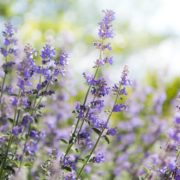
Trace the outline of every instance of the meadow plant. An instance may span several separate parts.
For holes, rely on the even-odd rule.
[[[144,89],[136,87],[129,79],[129,71],[127,66],[124,66],[123,70],[118,82],[113,85],[110,84],[104,74],[106,67],[113,65],[113,57],[110,55],[112,48],[110,40],[114,37],[114,33],[112,24],[115,19],[115,13],[111,10],[103,10],[104,16],[99,25],[98,38],[94,43],[94,47],[98,50],[99,54],[93,65],[94,73],[83,72],[83,76],[87,86],[87,90],[83,92],[84,98],[72,105],[72,100],[76,93],[72,84],[68,82],[69,73],[67,72],[67,68],[69,56],[65,50],[56,48],[50,43],[46,43],[40,51],[34,48],[29,44],[22,47],[16,38],[16,29],[9,23],[5,24],[5,29],[2,34],[3,39],[1,44],[0,50],[2,62],[1,71],[0,104],[0,179],[32,179],[36,180],[43,179],[63,179],[67,180],[90,179],[122,179],[124,173],[128,174],[129,179],[178,179],[180,176],[179,159],[180,125],[180,116],[176,114],[174,128],[169,128],[169,124],[163,115],[163,106],[167,96],[165,91],[158,92],[154,89],[150,87]],[[169,139],[163,153],[157,152],[153,149],[158,142],[159,148],[162,142],[166,142],[167,138],[166,130],[168,130]],[[147,108],[147,104],[150,98],[153,105]],[[110,120],[112,119],[118,119],[118,123]],[[129,96],[129,86],[132,91]],[[98,170],[96,167],[102,164]]]

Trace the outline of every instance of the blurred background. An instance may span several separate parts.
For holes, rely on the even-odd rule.
[[[64,47],[70,54],[70,63],[71,71],[78,76],[91,67],[97,56],[97,53],[93,46],[93,42],[97,39],[98,26],[97,25],[103,14],[100,12],[104,9],[113,9],[116,13],[116,21],[114,22],[115,36],[113,42],[114,66],[108,70],[109,76],[113,81],[119,78],[116,74],[120,74],[121,65],[128,64],[133,79],[140,80],[146,82],[149,76],[155,76],[160,73],[163,81],[168,82],[176,77],[180,75],[179,67],[180,55],[180,25],[179,21],[180,13],[180,0],[154,0],[150,2],[149,0],[99,0],[95,1],[91,0],[65,0],[37,0],[0,0],[0,30],[2,30],[4,22],[8,20],[12,22],[17,27],[20,40],[26,43],[31,43],[36,47],[42,47],[46,41],[51,41],[57,46]]]

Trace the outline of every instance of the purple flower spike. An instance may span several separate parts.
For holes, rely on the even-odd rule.
[[[69,57],[67,53],[66,52],[62,52],[59,59],[59,64],[62,66],[64,66],[68,64],[67,59]]]
[[[17,106],[18,102],[17,98],[15,96],[12,101],[12,105],[15,106]]]
[[[48,44],[46,44],[43,48],[41,55],[43,64],[45,64],[54,58],[56,54],[55,51],[55,49]]]
[[[110,128],[109,130],[108,128],[107,134],[113,136],[117,135],[117,132],[115,128]]]
[[[105,158],[104,160],[104,155],[102,153],[98,153],[94,158],[93,156],[93,160],[92,158],[93,162],[98,163],[104,162]]]
[[[16,136],[18,136],[21,132],[22,134],[22,127],[21,126],[19,127],[20,126],[15,126],[12,130],[12,134]]]
[[[178,115],[175,119],[175,123],[178,124],[180,124],[180,117]]]
[[[114,106],[113,111],[114,112],[121,112],[125,110],[126,110],[126,105],[122,104],[118,104]]]
[[[105,10],[103,11],[105,15],[103,19],[99,24],[100,28],[99,26],[99,34],[100,38],[104,39],[113,38],[112,22],[115,18],[115,15],[114,17],[115,13],[111,10]]]

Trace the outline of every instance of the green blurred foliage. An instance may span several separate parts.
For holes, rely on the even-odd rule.
[[[73,44],[68,44],[72,49],[75,44],[92,44],[92,43],[96,37],[97,28],[94,28],[98,22],[97,18],[98,19],[101,13],[98,9],[98,4],[90,0],[86,3],[80,0],[75,1],[71,0],[64,1],[62,0],[50,0],[52,1],[44,0],[17,0],[8,0],[4,1],[0,1],[0,18],[5,21],[10,20],[19,25],[19,30],[21,39],[26,42],[32,41],[32,43],[39,47],[43,43],[47,40],[47,35],[50,34],[55,38],[58,36],[64,36],[63,32],[71,33],[74,39]],[[115,25],[117,38],[114,41],[113,45],[114,53],[123,55],[128,56],[135,52],[142,50],[160,43],[170,36],[166,34],[155,34],[151,32],[135,31],[133,27],[130,22],[123,18],[120,23],[118,19]],[[138,5],[141,2],[137,1]]]

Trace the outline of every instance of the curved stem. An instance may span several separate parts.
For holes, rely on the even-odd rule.
[[[0,179],[4,178],[3,177],[3,174],[4,166],[6,163],[6,162],[8,155],[10,147],[12,142],[13,137],[11,134],[9,141],[8,142],[7,149],[5,155],[5,157],[2,162],[0,170]]]
[[[33,116],[35,112],[36,114],[36,110],[41,103],[42,99],[42,97],[40,98],[38,103],[36,104],[37,99],[38,95],[38,93],[37,93],[34,99],[34,102],[32,106],[32,110],[31,115]],[[31,124],[30,122],[28,129],[28,131],[26,139],[24,145],[22,154],[22,158],[23,158],[25,151],[26,146],[28,141],[28,139],[31,129]],[[46,86],[45,90],[46,92],[50,84],[50,82],[48,82],[47,86]],[[22,165],[22,161],[24,160],[21,160],[19,167],[19,171],[21,167]],[[41,80],[41,75],[40,78],[39,83]]]
[[[4,91],[4,87],[6,78],[6,72],[5,75],[4,75],[2,84],[1,89],[0,102],[1,103]]]
[[[79,171],[76,179],[78,180],[78,179],[81,175],[85,167],[90,159],[96,148],[97,147],[100,140],[103,134],[105,129],[106,129],[106,127],[105,125],[102,129],[101,133],[99,135],[97,140],[90,153],[88,157]],[[117,93],[114,103],[114,104],[108,117],[106,121],[106,126],[108,124],[110,119],[113,112],[114,107],[117,103],[118,97],[119,97],[119,93]],[[120,84],[119,89],[121,86]]]
[[[14,135],[11,134],[9,139],[6,151],[5,157],[1,165],[0,175],[0,179],[3,175],[3,172],[4,166],[6,163],[9,151],[11,147],[11,145],[13,141]],[[12,131],[13,129],[13,128],[16,124],[18,121],[19,115],[19,111],[18,113],[17,120],[16,118],[17,110],[17,106],[15,109],[13,122]],[[18,100],[20,98],[21,92],[20,90],[18,94]]]
[[[82,123],[81,124],[80,129],[77,134],[76,132],[80,122],[80,118],[79,117],[75,126],[75,128],[72,134],[72,137],[70,138],[74,138],[74,142],[73,143],[73,140],[71,144],[70,142],[65,153],[63,160],[64,161],[66,157],[71,149],[71,148],[76,140],[79,133],[83,126],[85,120],[84,118]],[[89,86],[84,99],[83,106],[85,106],[90,90],[92,86],[93,85],[89,85]],[[97,66],[93,79],[95,79],[97,75],[99,68],[99,66]],[[103,51],[104,50],[100,49],[99,58],[100,60],[102,57],[102,55]],[[104,42],[104,39],[101,39],[101,44],[105,43]]]
[[[81,131],[84,124],[86,118],[87,118],[90,108],[88,108],[87,112],[84,118],[83,119],[77,134],[78,136]],[[95,95],[92,101],[93,103],[95,101],[96,97]]]
[[[79,130],[77,134],[76,133],[78,126],[80,122],[81,118],[78,118],[75,128],[72,134],[72,138],[74,135],[74,141],[76,141],[77,137],[79,133],[82,128],[85,118],[84,118],[82,122]],[[63,160],[63,162],[66,156],[67,156],[71,149],[74,143],[74,142],[73,142],[69,144],[65,153]],[[93,85],[89,85],[88,90],[87,90],[83,104],[83,106],[85,106],[87,99],[88,96],[91,88],[92,86]],[[99,68],[100,67],[97,67],[93,78],[95,78],[97,75]]]
[[[100,140],[105,129],[105,128],[104,126],[100,134],[99,135],[97,140],[94,146],[93,147],[93,148],[90,153],[88,157],[83,165],[78,173],[77,178],[75,179],[79,180],[77,179],[79,178],[81,174],[88,162],[95,150]],[[112,110],[111,113],[110,113],[106,122],[106,125],[108,123],[110,118],[112,114]]]
[[[5,74],[3,78],[3,81],[1,87],[0,101],[0,108],[2,114],[2,99],[4,91],[4,87],[7,75],[6,68],[5,70]],[[7,58],[6,56],[5,61],[7,64]],[[6,49],[7,51],[7,48]],[[2,116],[2,115],[1,114],[1,116]]]

